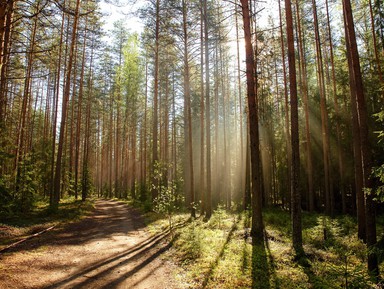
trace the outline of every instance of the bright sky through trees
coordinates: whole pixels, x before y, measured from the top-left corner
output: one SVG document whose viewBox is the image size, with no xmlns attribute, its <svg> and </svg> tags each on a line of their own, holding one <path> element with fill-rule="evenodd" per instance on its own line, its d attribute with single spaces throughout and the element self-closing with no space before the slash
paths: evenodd
<svg viewBox="0 0 384 289">
<path fill-rule="evenodd" d="M 100 9 L 103 13 L 103 19 L 104 23 L 103 27 L 106 32 L 111 30 L 113 27 L 113 23 L 121 19 L 122 19 L 126 25 L 127 31 L 141 33 L 143 29 L 143 24 L 141 20 L 136 16 L 138 7 L 142 4 L 141 1 L 137 1 L 138 3 L 134 5 L 126 3 L 126 4 L 121 3 L 121 5 L 117 5 L 108 1 L 100 1 Z"/>
</svg>

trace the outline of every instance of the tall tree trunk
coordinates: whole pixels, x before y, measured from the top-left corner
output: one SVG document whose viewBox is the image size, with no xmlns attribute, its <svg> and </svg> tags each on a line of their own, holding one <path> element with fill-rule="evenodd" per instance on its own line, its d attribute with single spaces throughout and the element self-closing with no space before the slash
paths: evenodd
<svg viewBox="0 0 384 289">
<path fill-rule="evenodd" d="M 365 201 L 363 187 L 362 157 L 361 153 L 360 142 L 361 144 L 359 129 L 359 123 L 357 110 L 356 95 L 356 89 L 355 80 L 353 76 L 353 72 L 351 59 L 350 54 L 350 47 L 348 34 L 346 24 L 345 14 L 344 16 L 345 34 L 349 74 L 350 92 L 351 98 L 350 102 L 352 122 L 353 149 L 354 155 L 354 175 L 355 181 L 356 203 L 357 214 L 358 232 L 358 238 L 366 242 L 366 233 L 365 210 Z"/>
<path fill-rule="evenodd" d="M 285 0 L 288 48 L 288 58 L 290 82 L 289 86 L 290 90 L 291 121 L 291 137 L 292 157 L 291 180 L 291 205 L 292 227 L 292 233 L 293 247 L 297 256 L 301 256 L 303 254 L 302 241 L 301 207 L 300 179 L 300 163 L 299 140 L 298 109 L 297 87 L 296 76 L 295 54 L 292 11 L 290 0 Z"/>
<path fill-rule="evenodd" d="M 93 75 L 93 70 L 94 48 L 94 39 L 92 39 L 91 49 L 90 53 L 89 74 L 87 82 L 88 94 L 87 94 L 86 119 L 85 127 L 84 146 L 83 164 L 82 177 L 82 201 L 85 201 L 88 197 L 90 189 L 90 182 L 91 176 L 89 160 L 90 149 L 91 121 L 91 116 L 93 96 L 93 83 L 92 79 Z M 85 29 L 87 29 L 88 19 L 86 16 L 86 24 Z M 82 67 L 82 72 L 83 74 L 84 67 Z M 83 38 L 86 39 L 86 33 Z M 86 43 L 84 39 L 84 48 Z M 86 56 L 83 54 L 83 58 Z M 84 76 L 80 78 L 84 79 Z"/>
<path fill-rule="evenodd" d="M 54 94 L 53 103 L 53 107 L 52 112 L 53 110 L 52 120 L 53 124 L 52 129 L 52 143 L 51 166 L 51 171 L 50 176 L 51 180 L 50 189 L 50 204 L 52 205 L 54 201 L 54 197 L 53 190 L 54 186 L 55 170 L 55 162 L 56 142 L 56 138 L 58 111 L 59 97 L 60 85 L 61 75 L 61 71 L 62 49 L 64 32 L 65 16 L 64 11 L 62 14 L 62 18 L 60 34 L 58 61 L 58 63 L 55 74 Z M 65 0 L 64 3 L 65 5 Z"/>
<path fill-rule="evenodd" d="M 86 48 L 86 44 L 87 22 L 87 17 L 86 19 L 86 23 L 84 39 L 83 44 L 82 61 L 80 77 L 80 82 L 78 100 L 77 122 L 76 127 L 76 135 L 75 158 L 75 178 L 74 185 L 75 197 L 77 200 L 78 196 L 78 181 L 79 172 L 80 150 L 80 143 L 82 115 L 82 108 L 83 100 L 82 102 L 84 83 L 83 85 L 84 80 L 84 76 L 86 56 L 85 54 Z M 73 118 L 71 122 L 74 122 Z"/>
<path fill-rule="evenodd" d="M 10 44 L 11 30 L 14 8 L 14 0 L 10 0 L 8 1 L 1 1 L 0 6 L 0 139 L 1 139 L 3 127 L 5 124 L 5 114 L 7 102 L 7 79 L 6 74 L 7 74 L 9 54 Z"/>
<path fill-rule="evenodd" d="M 187 140 L 186 144 L 187 156 L 188 169 L 189 175 L 188 175 L 190 187 L 190 202 L 191 217 L 194 218 L 196 217 L 195 208 L 195 203 L 194 180 L 193 159 L 192 140 L 192 123 L 191 110 L 190 87 L 189 62 L 188 40 L 187 21 L 187 5 L 186 0 L 182 0 L 183 18 L 183 29 L 184 51 L 184 110 L 186 111 L 185 116 L 186 116 L 184 125 L 187 127 L 187 131 L 188 135 L 184 136 Z"/>
<path fill-rule="evenodd" d="M 311 213 L 314 209 L 314 195 L 313 172 L 313 166 L 312 147 L 311 142 L 312 144 L 310 129 L 310 119 L 309 102 L 308 93 L 307 72 L 305 55 L 304 48 L 304 39 L 303 34 L 301 28 L 301 22 L 299 2 L 296 0 L 296 7 L 298 35 L 299 50 L 301 69 L 301 90 L 303 97 L 304 108 L 305 114 L 305 125 L 306 147 L 307 162 L 308 188 L 308 209 Z"/>
<path fill-rule="evenodd" d="M 212 199 L 211 192 L 212 188 L 211 179 L 212 178 L 211 173 L 211 136 L 210 132 L 211 128 L 210 103 L 210 85 L 209 54 L 209 48 L 208 21 L 207 0 L 203 0 L 204 4 L 204 32 L 205 54 L 205 97 L 206 101 L 205 105 L 206 111 L 206 127 L 205 125 L 206 132 L 206 163 L 207 161 L 206 170 L 206 180 L 207 178 L 206 187 L 206 196 L 205 200 L 206 218 L 210 218 L 212 214 Z"/>
<path fill-rule="evenodd" d="M 136 99 L 135 101 L 134 99 L 133 104 L 134 109 L 132 119 L 132 145 L 131 149 L 132 153 L 131 160 L 132 164 L 132 168 L 131 172 L 132 178 L 131 187 L 130 189 L 132 198 L 135 199 L 137 198 L 136 193 L 137 173 L 137 162 L 136 158 L 137 152 L 137 120 L 136 109 L 137 105 L 136 104 Z"/>
<path fill-rule="evenodd" d="M 152 200 L 158 197 L 158 182 L 154 173 L 159 160 L 158 153 L 158 102 L 159 70 L 159 47 L 160 13 L 160 0 L 156 0 L 156 16 L 155 39 L 155 52 L 154 75 L 154 85 L 153 108 L 153 126 L 152 160 Z"/>
<path fill-rule="evenodd" d="M 164 147 L 163 158 L 164 162 L 166 165 L 164 169 L 164 174 L 163 176 L 165 185 L 168 186 L 169 182 L 169 172 L 170 174 L 169 166 L 170 162 L 169 157 L 169 123 L 170 119 L 169 114 L 169 105 L 170 91 L 170 87 L 169 82 L 170 74 L 167 69 L 166 73 L 165 86 L 164 108 L 164 140 Z"/>
<path fill-rule="evenodd" d="M 327 116 L 326 107 L 326 95 L 324 79 L 323 60 L 320 40 L 319 25 L 317 16 L 317 12 L 316 1 L 312 0 L 313 15 L 314 21 L 315 36 L 316 48 L 316 57 L 318 80 L 320 98 L 321 120 L 322 139 L 323 155 L 324 178 L 325 198 L 325 209 L 327 214 L 332 214 L 331 198 L 330 185 L 329 176 L 330 178 L 329 152 L 328 120 Z"/>
<path fill-rule="evenodd" d="M 31 32 L 29 48 L 26 56 L 27 60 L 26 74 L 24 84 L 22 102 L 21 115 L 19 123 L 18 132 L 15 162 L 15 166 L 16 178 L 15 182 L 16 186 L 16 191 L 18 191 L 20 184 L 20 165 L 28 149 L 27 140 L 27 129 L 31 129 L 26 127 L 28 123 L 28 116 L 30 109 L 30 102 L 32 98 L 31 93 L 31 83 L 33 67 L 34 59 L 34 51 L 36 43 L 35 41 L 36 37 L 37 25 L 37 18 L 35 18 L 33 24 L 32 32 Z M 39 9 L 39 3 L 37 3 L 36 11 Z"/>
<path fill-rule="evenodd" d="M 260 154 L 258 112 L 258 100 L 256 90 L 256 85 L 254 69 L 255 68 L 254 53 L 252 46 L 252 38 L 250 26 L 251 11 L 249 10 L 248 0 L 241 0 L 243 17 L 244 35 L 245 41 L 246 63 L 247 94 L 248 104 L 248 118 L 249 124 L 250 146 L 251 166 L 252 188 L 252 225 L 251 234 L 256 242 L 263 242 L 262 200 L 262 195 L 260 183 L 261 172 L 260 165 Z"/>
<path fill-rule="evenodd" d="M 246 108 L 247 112 L 246 129 L 246 146 L 245 167 L 245 187 L 243 205 L 244 210 L 248 210 L 251 209 L 251 198 L 252 200 L 251 193 L 251 170 L 250 165 L 251 167 L 250 146 L 250 136 L 249 130 L 250 132 L 249 121 L 249 116 L 248 118 L 249 113 L 248 106 Z"/>
<path fill-rule="evenodd" d="M 120 178 L 120 172 L 122 171 L 123 167 L 121 160 L 121 148 L 125 149 L 123 148 L 125 147 L 121 145 L 121 118 L 120 113 L 121 109 L 120 108 L 121 98 L 120 85 L 121 87 L 120 80 L 121 76 L 119 74 L 118 79 L 119 77 L 117 88 L 116 111 L 116 119 L 114 129 L 115 133 L 114 154 L 114 161 L 115 159 L 114 168 L 114 184 L 115 196 L 119 198 L 123 197 L 122 196 L 122 187 L 120 183 L 121 179 Z M 118 66 L 121 67 L 121 64 Z"/>
<path fill-rule="evenodd" d="M 222 183 L 221 176 L 222 169 L 219 165 L 219 159 L 221 160 L 221 156 L 219 157 L 219 76 L 218 69 L 219 65 L 218 56 L 218 43 L 216 42 L 214 46 L 214 50 L 215 50 L 214 54 L 213 73 L 214 85 L 213 89 L 214 99 L 214 128 L 215 126 L 214 133 L 214 149 L 213 172 L 214 170 L 213 177 L 213 193 L 214 191 L 213 197 L 212 204 L 215 209 L 220 202 L 221 198 Z"/>
<path fill-rule="evenodd" d="M 92 74 L 92 66 L 93 52 L 91 52 L 92 56 L 91 55 L 90 68 L 90 74 L 88 80 L 88 86 L 89 90 L 86 109 L 86 122 L 85 126 L 84 147 L 83 159 L 82 180 L 82 201 L 86 200 L 88 196 L 90 188 L 90 170 L 89 166 L 90 136 L 91 113 L 92 95 L 92 84 L 91 80 Z"/>
<path fill-rule="evenodd" d="M 176 80 L 175 79 L 175 72 L 173 72 L 172 75 L 172 153 L 173 173 L 173 180 L 178 180 L 178 176 L 177 171 L 178 171 L 177 160 L 177 139 L 176 118 L 176 95 L 175 84 Z M 174 187 L 172 187 L 172 190 L 174 190 Z"/>
<path fill-rule="evenodd" d="M 244 134 L 243 123 L 243 117 L 244 111 L 243 113 L 242 92 L 241 74 L 240 57 L 240 47 L 239 34 L 238 13 L 239 13 L 238 9 L 237 0 L 236 1 L 236 12 L 235 16 L 236 26 L 236 41 L 237 63 L 237 83 L 238 87 L 239 109 L 239 115 L 240 137 L 240 160 L 239 164 L 240 172 L 240 191 L 244 196 L 245 200 L 245 184 L 244 165 L 245 167 L 244 158 L 244 139 L 243 132 Z M 244 210 L 247 206 L 244 200 Z"/>
<path fill-rule="evenodd" d="M 118 32 L 118 55 L 119 59 L 118 64 L 119 70 L 117 78 L 118 83 L 116 89 L 117 98 L 116 105 L 116 112 L 115 135 L 115 139 L 114 154 L 115 162 L 114 183 L 115 195 L 120 198 L 122 197 L 122 187 L 121 180 L 122 182 L 121 174 L 123 167 L 122 150 L 125 147 L 121 145 L 121 118 L 120 114 L 121 110 L 120 108 L 121 100 L 121 86 L 122 88 L 121 77 L 122 62 L 124 38 L 120 29 Z"/>
<path fill-rule="evenodd" d="M 329 14 L 328 0 L 326 1 L 327 27 L 328 31 L 330 55 L 331 68 L 332 78 L 332 89 L 334 100 L 334 105 L 336 120 L 336 139 L 337 143 L 338 165 L 338 176 L 342 202 L 342 212 L 346 213 L 347 209 L 346 204 L 346 192 L 344 186 L 344 156 L 343 158 L 344 153 L 341 147 L 341 139 L 340 124 L 339 120 L 341 116 L 337 94 L 336 75 L 334 59 L 333 44 L 330 19 Z"/>
<path fill-rule="evenodd" d="M 227 90 L 226 83 L 230 82 L 228 74 L 227 67 L 224 67 L 224 57 L 222 49 L 222 45 L 220 45 L 221 71 L 222 79 L 221 83 L 222 87 L 223 109 L 223 117 L 222 115 L 223 121 L 223 150 L 224 166 L 223 170 L 224 178 L 224 186 L 223 190 L 225 201 L 226 208 L 229 210 L 231 206 L 231 186 L 232 188 L 231 179 L 231 170 L 230 172 L 231 166 L 228 164 L 231 164 L 231 154 L 228 148 L 229 147 L 228 143 L 230 139 L 228 136 L 230 133 L 228 125 L 228 117 L 227 108 L 229 101 L 229 90 Z M 219 37 L 221 37 L 220 34 L 219 32 Z"/>
<path fill-rule="evenodd" d="M 355 94 L 351 94 L 351 105 L 355 102 L 353 99 L 356 99 L 356 107 L 358 122 L 358 132 L 360 136 L 360 147 L 362 159 L 362 163 L 363 185 L 365 189 L 372 190 L 371 175 L 372 163 L 368 131 L 368 120 L 364 92 L 362 77 L 361 73 L 359 57 L 356 39 L 352 12 L 350 0 L 343 0 L 343 7 L 346 32 L 346 40 L 349 62 L 348 62 L 353 81 L 355 88 Z M 368 269 L 373 276 L 378 277 L 379 273 L 378 262 L 376 252 L 372 250 L 376 242 L 376 221 L 375 212 L 374 193 L 373 192 L 365 195 L 365 203 L 366 240 L 368 249 Z"/>
<path fill-rule="evenodd" d="M 109 102 L 109 128 L 108 135 L 109 139 L 108 148 L 108 158 L 109 164 L 108 168 L 109 180 L 109 197 L 112 198 L 113 188 L 113 167 L 114 169 L 113 162 L 113 144 L 114 136 L 113 138 L 114 118 L 114 97 L 113 93 L 108 97 L 110 97 Z M 116 197 L 116 190 L 115 193 L 114 197 Z"/>
<path fill-rule="evenodd" d="M 147 125 L 148 119 L 147 121 L 148 115 L 147 117 L 148 111 L 148 107 L 147 103 L 148 99 L 148 63 L 146 60 L 145 69 L 145 79 L 146 77 L 145 84 L 145 94 L 144 115 L 144 152 L 143 173 L 143 181 L 142 186 L 143 184 L 141 195 L 141 199 L 144 200 L 147 198 L 146 192 L 147 188 L 147 161 L 148 157 L 147 150 Z"/>
<path fill-rule="evenodd" d="M 57 210 L 60 196 L 60 189 L 62 169 L 62 160 L 64 143 L 65 131 L 67 116 L 67 110 L 70 91 L 71 77 L 73 61 L 74 53 L 76 42 L 76 36 L 79 14 L 80 4 L 80 0 L 76 0 L 76 4 L 73 27 L 71 39 L 71 46 L 67 65 L 66 74 L 66 79 L 64 93 L 63 98 L 62 111 L 59 140 L 58 147 L 56 163 L 55 176 L 54 180 L 53 195 L 51 205 L 52 209 Z"/>
<path fill-rule="evenodd" d="M 201 210 L 201 214 L 204 214 L 205 210 L 205 181 L 204 150 L 204 14 L 202 1 L 200 1 L 200 188 Z"/>
<path fill-rule="evenodd" d="M 286 59 L 285 54 L 285 48 L 283 34 L 282 16 L 280 0 L 278 0 L 279 8 L 280 35 L 280 39 L 282 55 L 283 74 L 284 88 L 284 103 L 285 123 L 285 127 L 287 154 L 287 178 L 288 182 L 287 189 L 288 190 L 287 195 L 290 196 L 291 194 L 291 189 L 290 185 L 291 183 L 291 179 L 292 171 L 291 173 L 292 163 L 292 148 L 290 143 L 291 135 L 289 124 L 289 101 L 288 97 L 287 78 L 285 59 Z M 285 202 L 285 198 L 283 195 L 283 207 Z M 288 199 L 287 202 L 289 204 Z"/>
<path fill-rule="evenodd" d="M 374 52 L 376 64 L 377 72 L 379 76 L 380 83 L 382 84 L 384 83 L 384 79 L 382 73 L 379 54 L 378 49 L 376 34 L 375 29 L 374 15 L 373 14 L 372 0 L 368 0 L 369 2 L 369 6 L 371 22 L 371 26 L 373 43 Z"/>
</svg>

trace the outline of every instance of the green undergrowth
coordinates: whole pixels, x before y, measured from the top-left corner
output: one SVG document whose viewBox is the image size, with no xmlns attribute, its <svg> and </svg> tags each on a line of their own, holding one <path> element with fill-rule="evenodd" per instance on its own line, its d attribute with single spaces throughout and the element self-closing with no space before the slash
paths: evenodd
<svg viewBox="0 0 384 289">
<path fill-rule="evenodd" d="M 41 200 L 37 202 L 35 208 L 31 211 L 27 213 L 22 213 L 2 215 L 0 217 L 0 247 L 14 242 L 23 237 L 36 233 L 54 225 L 67 223 L 78 220 L 85 216 L 93 210 L 94 206 L 94 200 L 89 200 L 85 201 L 77 200 L 73 197 L 68 197 L 61 200 L 57 211 L 52 211 L 49 206 L 48 200 Z"/>
<path fill-rule="evenodd" d="M 176 215 L 179 224 L 183 222 L 183 226 L 175 227 L 175 237 L 172 250 L 168 253 L 170 258 L 176 258 L 183 269 L 183 282 L 187 283 L 189 288 L 213 288 L 217 289 L 226 288 L 284 288 L 349 288 L 381 288 L 374 284 L 367 273 L 366 266 L 366 246 L 357 239 L 357 226 L 354 218 L 347 216 L 343 216 L 332 218 L 317 214 L 303 213 L 303 240 L 306 257 L 298 261 L 294 257 L 294 253 L 291 244 L 291 225 L 289 212 L 278 209 L 268 209 L 263 212 L 265 227 L 265 236 L 263 244 L 253 244 L 250 235 L 250 218 L 249 213 L 230 213 L 220 208 L 214 212 L 210 221 L 204 221 L 202 217 L 191 221 L 188 215 Z M 150 227 L 153 232 L 165 230 L 168 221 L 158 219 L 150 223 Z M 377 231 L 382 232 L 381 224 Z"/>
</svg>

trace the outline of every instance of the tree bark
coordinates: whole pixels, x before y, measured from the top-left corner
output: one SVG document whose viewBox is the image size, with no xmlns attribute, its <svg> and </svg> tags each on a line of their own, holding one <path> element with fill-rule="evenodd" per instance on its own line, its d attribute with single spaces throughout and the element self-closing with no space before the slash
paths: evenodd
<svg viewBox="0 0 384 289">
<path fill-rule="evenodd" d="M 156 16 L 155 39 L 155 52 L 154 75 L 154 85 L 153 108 L 153 126 L 152 161 L 152 175 L 153 173 L 152 180 L 152 200 L 156 199 L 158 195 L 158 191 L 157 186 L 158 186 L 158 182 L 154 173 L 159 160 L 158 153 L 158 102 L 159 70 L 159 47 L 160 13 L 160 0 L 156 0 Z"/>
<path fill-rule="evenodd" d="M 67 111 L 70 92 L 71 77 L 73 61 L 74 53 L 76 42 L 76 36 L 79 14 L 80 4 L 80 0 L 76 0 L 76 4 L 73 27 L 71 39 L 71 46 L 67 65 L 66 74 L 66 79 L 64 93 L 63 98 L 62 111 L 59 140 L 58 147 L 56 163 L 55 176 L 54 181 L 52 201 L 50 205 L 53 210 L 56 210 L 58 207 L 60 196 L 61 189 L 60 187 L 61 183 L 62 163 L 63 150 L 65 137 L 65 131 L 67 116 Z"/>
<path fill-rule="evenodd" d="M 201 210 L 201 214 L 205 214 L 205 181 L 204 150 L 204 97 L 204 18 L 203 5 L 201 0 L 200 2 L 200 10 L 201 8 L 200 15 L 200 188 Z"/>
<path fill-rule="evenodd" d="M 85 65 L 86 57 L 85 53 L 86 47 L 87 20 L 87 17 L 86 19 L 86 23 L 84 39 L 83 44 L 82 61 L 80 77 L 80 82 L 78 100 L 77 120 L 76 129 L 76 135 L 75 158 L 75 180 L 74 185 L 75 197 L 77 200 L 78 196 L 78 182 L 79 173 L 80 151 L 80 141 L 81 137 L 80 137 L 82 117 L 83 91 L 84 85 L 83 83 L 84 79 Z M 74 120 L 71 121 L 74 122 Z"/>
<path fill-rule="evenodd" d="M 243 16 L 244 35 L 245 41 L 246 63 L 247 94 L 248 104 L 248 117 L 249 125 L 250 145 L 251 167 L 252 189 L 252 225 L 251 234 L 256 242 L 263 242 L 263 231 L 262 206 L 262 195 L 260 183 L 261 172 L 260 165 L 259 123 L 258 122 L 258 100 L 256 90 L 257 83 L 254 68 L 255 68 L 254 53 L 252 45 L 252 39 L 250 25 L 250 18 L 251 12 L 249 9 L 248 0 L 241 0 Z"/>
<path fill-rule="evenodd" d="M 361 152 L 363 185 L 366 190 L 372 190 L 371 178 L 372 164 L 368 131 L 368 122 L 365 99 L 358 51 L 355 33 L 352 11 L 350 0 L 343 0 L 343 6 L 346 34 L 346 40 L 349 62 L 350 73 L 353 79 L 353 83 L 355 87 L 355 94 L 351 94 L 351 104 L 356 101 L 356 108 L 358 123 L 358 131 L 356 130 L 360 137 L 359 148 Z M 368 250 L 368 271 L 377 278 L 379 274 L 378 262 L 376 252 L 374 252 L 373 248 L 376 243 L 376 224 L 374 196 L 373 190 L 371 193 L 365 195 L 365 213 L 366 235 L 366 239 Z"/>
<path fill-rule="evenodd" d="M 295 53 L 294 43 L 293 22 L 291 3 L 291 0 L 285 0 L 287 32 L 288 48 L 288 58 L 290 82 L 289 86 L 290 90 L 291 123 L 291 136 L 292 158 L 291 181 L 291 206 L 292 228 L 292 235 L 293 247 L 297 256 L 301 256 L 303 254 L 302 239 L 301 208 L 301 194 L 299 185 L 300 177 L 300 163 L 299 140 L 298 109 L 297 87 L 296 76 Z"/>
<path fill-rule="evenodd" d="M 291 135 L 289 124 L 289 101 L 288 97 L 287 78 L 285 59 L 286 59 L 285 54 L 285 48 L 283 34 L 282 16 L 280 0 L 278 0 L 279 7 L 280 33 L 280 38 L 282 57 L 283 74 L 284 90 L 284 103 L 285 125 L 285 135 L 287 154 L 286 160 L 287 162 L 287 191 L 288 189 L 287 195 L 290 196 L 291 194 L 291 177 L 292 155 L 292 150 L 290 141 Z M 283 194 L 283 208 L 285 201 L 285 197 Z M 289 204 L 289 201 L 286 202 Z"/>
<path fill-rule="evenodd" d="M 328 215 L 331 215 L 333 211 L 331 199 L 330 184 L 329 178 L 330 178 L 329 150 L 328 122 L 327 114 L 326 109 L 326 95 L 324 79 L 323 59 L 320 40 L 319 25 L 317 16 L 317 12 L 316 1 L 312 0 L 313 15 L 314 21 L 316 51 L 317 77 L 319 89 L 320 99 L 321 121 L 322 138 L 323 158 L 324 177 L 325 199 L 325 210 Z"/>
<path fill-rule="evenodd" d="M 187 155 L 188 169 L 189 175 L 188 175 L 190 187 L 190 203 L 191 217 L 194 218 L 196 217 L 195 208 L 195 203 L 194 180 L 193 160 L 192 139 L 192 123 L 191 110 L 190 87 L 189 62 L 188 40 L 187 21 L 187 5 L 186 0 L 182 0 L 183 18 L 183 29 L 184 51 L 184 108 L 186 117 L 184 125 L 187 127 L 187 133 L 189 134 L 184 137 L 187 139 L 186 145 Z"/>
<path fill-rule="evenodd" d="M 205 54 L 205 96 L 206 104 L 205 102 L 206 114 L 206 127 L 205 125 L 206 133 L 206 163 L 207 161 L 206 170 L 207 173 L 206 178 L 207 179 L 206 186 L 206 196 L 205 200 L 206 218 L 209 219 L 212 214 L 212 199 L 211 192 L 212 188 L 211 179 L 211 136 L 210 131 L 211 127 L 210 104 L 210 85 L 209 54 L 209 48 L 208 21 L 207 0 L 203 0 L 204 6 L 204 32 Z"/>
<path fill-rule="evenodd" d="M 240 191 L 243 195 L 244 201 L 244 210 L 247 207 L 245 195 L 245 181 L 244 168 L 245 164 L 244 159 L 244 140 L 243 117 L 244 111 L 243 113 L 242 88 L 241 77 L 240 54 L 239 32 L 238 15 L 238 9 L 237 0 L 236 1 L 236 12 L 235 16 L 236 26 L 236 40 L 237 62 L 237 82 L 238 88 L 239 108 L 239 112 L 240 146 L 240 161 L 238 166 L 240 169 Z"/>
<path fill-rule="evenodd" d="M 342 202 L 342 211 L 344 214 L 347 212 L 346 197 L 346 192 L 344 186 L 344 153 L 341 147 L 341 140 L 340 123 L 339 121 L 341 116 L 340 113 L 340 109 L 337 94 L 336 74 L 335 67 L 333 47 L 334 46 L 332 38 L 331 27 L 329 13 L 328 0 L 325 1 L 326 5 L 327 23 L 329 42 L 330 56 L 332 79 L 332 89 L 334 100 L 334 105 L 336 120 L 336 137 L 337 143 L 338 165 L 338 176 Z"/>
<path fill-rule="evenodd" d="M 297 22 L 299 50 L 301 70 L 301 90 L 303 97 L 304 108 L 305 114 L 305 125 L 306 147 L 307 162 L 308 196 L 308 209 L 311 213 L 314 209 L 315 205 L 314 195 L 313 172 L 312 142 L 310 130 L 310 116 L 309 103 L 308 90 L 307 75 L 306 62 L 304 50 L 304 39 L 301 28 L 301 24 L 300 9 L 298 1 L 296 1 L 296 6 Z"/>
<path fill-rule="evenodd" d="M 3 127 L 5 124 L 5 114 L 7 102 L 7 81 L 6 76 L 7 72 L 9 55 L 10 43 L 11 29 L 14 7 L 14 0 L 10 0 L 8 1 L 1 1 L 0 6 L 0 138 L 1 138 Z"/>
</svg>

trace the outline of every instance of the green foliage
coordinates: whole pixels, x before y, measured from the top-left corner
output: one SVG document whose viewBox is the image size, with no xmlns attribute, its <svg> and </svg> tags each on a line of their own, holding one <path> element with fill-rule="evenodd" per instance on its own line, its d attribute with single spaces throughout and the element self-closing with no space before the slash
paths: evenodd
<svg viewBox="0 0 384 289">
<path fill-rule="evenodd" d="M 333 263 L 329 264 L 325 264 L 322 266 L 324 271 L 327 272 L 326 278 L 318 284 L 324 286 L 321 288 L 336 288 L 357 289 L 372 288 L 372 284 L 370 284 L 370 278 L 366 271 L 364 264 L 354 264 L 350 257 L 350 253 L 346 252 L 341 258 L 338 264 Z"/>
<path fill-rule="evenodd" d="M 271 209 L 264 210 L 263 217 L 264 221 L 272 227 L 277 229 L 287 234 L 288 235 L 290 235 L 291 229 L 291 221 L 289 212 L 283 210 L 271 208 Z"/>
<path fill-rule="evenodd" d="M 377 179 L 379 183 L 375 189 L 374 190 L 375 196 L 377 201 L 384 202 L 384 163 L 382 164 L 372 168 L 372 177 Z M 381 130 L 376 132 L 378 136 L 378 143 L 382 146 L 384 147 L 384 130 Z M 384 123 L 384 110 L 379 113 L 375 114 L 379 123 Z"/>
<path fill-rule="evenodd" d="M 212 228 L 215 228 L 222 229 L 223 222 L 224 220 L 227 216 L 227 211 L 226 213 L 225 208 L 223 205 L 219 204 L 211 218 L 210 219 L 209 223 Z"/>
<path fill-rule="evenodd" d="M 10 192 L 9 183 L 9 175 L 1 175 L 0 178 L 0 216 L 8 214 L 11 212 L 12 200 L 12 196 Z"/>
<path fill-rule="evenodd" d="M 154 211 L 165 215 L 168 219 L 169 223 L 169 227 L 172 232 L 173 229 L 173 216 L 180 207 L 179 206 L 183 201 L 183 197 L 178 193 L 177 186 L 177 182 L 173 181 L 164 180 L 164 174 L 166 166 L 158 162 L 155 166 L 154 176 L 157 184 L 153 184 L 152 187 L 158 191 L 158 196 L 154 200 Z"/>
<path fill-rule="evenodd" d="M 20 211 L 24 213 L 28 212 L 32 210 L 37 197 L 37 193 L 39 181 L 40 176 L 37 169 L 36 164 L 32 159 L 31 155 L 26 155 L 20 163 L 19 161 L 19 166 L 16 179 L 16 187 L 15 191 L 13 195 L 13 202 L 16 211 Z"/>
<path fill-rule="evenodd" d="M 11 186 L 11 175 L 2 173 L 4 174 L 0 174 L 0 216 L 7 214 L 11 212 L 12 201 Z M 14 156 L 6 152 L 4 147 L 0 145 L 0 170 L 3 170 L 4 166 L 4 164 L 8 161 L 12 160 Z M 3 132 L 6 131 L 1 128 L 0 127 L 1 131 L 0 132 Z"/>
<path fill-rule="evenodd" d="M 35 110 L 35 129 L 37 137 L 32 139 L 32 149 L 27 153 L 20 152 L 22 155 L 15 156 L 16 147 L 10 143 L 13 143 L 10 134 L 11 129 L 2 131 L 2 133 L 6 133 L 0 145 L 0 170 L 2 173 L 0 176 L 0 215 L 6 217 L 14 214 L 23 213 L 27 213 L 35 209 L 37 200 L 48 195 L 51 175 L 50 174 L 50 160 L 52 146 L 51 142 L 43 138 L 39 133 L 43 127 L 44 114 L 39 110 Z"/>
<path fill-rule="evenodd" d="M 83 201 L 87 199 L 92 192 L 93 190 L 92 180 L 89 168 L 87 165 L 85 165 L 83 171 L 83 173 L 81 183 L 82 199 Z"/>
<path fill-rule="evenodd" d="M 372 170 L 372 176 L 376 178 L 380 181 L 381 185 L 378 185 L 376 189 L 375 190 L 376 198 L 375 198 L 377 201 L 384 202 L 384 164 L 380 165 L 382 166 L 374 167 Z"/>
<path fill-rule="evenodd" d="M 39 181 L 38 186 L 38 192 L 41 196 L 41 194 L 48 195 L 50 187 L 51 181 L 51 164 L 50 160 L 52 155 L 52 141 L 46 140 L 42 138 L 36 141 L 36 147 L 33 153 L 34 154 L 33 159 L 36 164 L 37 174 L 39 176 L 38 181 Z"/>
<path fill-rule="evenodd" d="M 182 228 L 179 240 L 177 241 L 180 245 L 180 251 L 183 256 L 183 261 L 189 263 L 187 262 L 193 261 L 201 257 L 202 251 L 202 236 L 201 221 L 197 220 L 192 220 L 190 224 L 186 228 Z"/>
<path fill-rule="evenodd" d="M 92 200 L 81 201 L 83 200 L 77 200 L 73 197 L 68 197 L 61 200 L 58 210 L 53 214 L 49 212 L 49 208 L 46 208 L 46 210 L 43 210 L 41 216 L 46 216 L 53 220 L 59 221 L 63 221 L 76 220 L 81 218 L 91 211 L 95 207 Z"/>
<path fill-rule="evenodd" d="M 75 194 L 75 178 L 74 173 L 72 173 L 69 171 L 65 171 L 64 182 L 67 184 L 66 191 L 69 196 L 74 196 Z"/>
<path fill-rule="evenodd" d="M 173 214 L 177 211 L 178 207 L 177 205 L 178 201 L 177 195 L 174 192 L 174 185 L 172 184 L 170 185 L 164 186 L 160 186 L 159 190 L 159 194 L 157 198 L 155 198 L 154 203 L 154 211 L 160 213 L 161 213 L 167 216 L 169 220 L 169 226 L 172 230 L 172 220 Z"/>
</svg>

